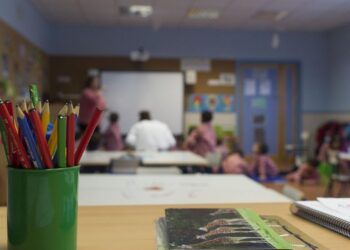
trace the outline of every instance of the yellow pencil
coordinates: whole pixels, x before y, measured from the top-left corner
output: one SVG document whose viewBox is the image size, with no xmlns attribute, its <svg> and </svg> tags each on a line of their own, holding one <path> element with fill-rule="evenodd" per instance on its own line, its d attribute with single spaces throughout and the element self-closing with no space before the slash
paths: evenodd
<svg viewBox="0 0 350 250">
<path fill-rule="evenodd" d="M 57 142 L 58 136 L 57 138 L 58 127 L 58 123 L 57 118 L 54 123 L 54 126 L 50 137 L 48 143 L 50 154 L 52 158 L 54 157 L 57 147 Z M 65 104 L 63 108 L 59 111 L 58 115 L 65 116 L 67 115 L 68 108 L 68 104 Z"/>
<path fill-rule="evenodd" d="M 26 101 L 23 101 L 20 105 L 21 110 L 25 113 L 28 113 L 28 110 Z"/>
<path fill-rule="evenodd" d="M 42 111 L 41 121 L 43 129 L 44 134 L 48 133 L 47 132 L 47 128 L 50 122 L 50 113 L 49 102 L 47 101 L 46 100 L 43 106 Z"/>
<path fill-rule="evenodd" d="M 27 106 L 28 107 L 28 111 L 29 111 L 35 108 L 34 107 L 34 106 L 32 102 L 30 101 Z"/>
<path fill-rule="evenodd" d="M 40 99 L 35 107 L 36 109 L 39 113 L 40 114 L 42 114 L 42 104 Z"/>
</svg>

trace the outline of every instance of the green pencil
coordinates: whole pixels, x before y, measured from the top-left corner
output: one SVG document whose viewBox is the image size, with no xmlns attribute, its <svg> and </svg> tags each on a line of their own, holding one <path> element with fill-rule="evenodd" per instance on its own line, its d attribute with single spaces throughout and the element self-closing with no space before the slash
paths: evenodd
<svg viewBox="0 0 350 250">
<path fill-rule="evenodd" d="M 36 84 L 31 84 L 29 87 L 29 91 L 31 100 L 34 107 L 37 107 L 39 100 L 39 96 L 38 89 Z"/>
<path fill-rule="evenodd" d="M 66 160 L 66 131 L 67 119 L 65 116 L 59 115 L 58 118 L 58 136 L 57 149 L 57 153 L 58 167 L 61 168 L 67 167 Z"/>
</svg>

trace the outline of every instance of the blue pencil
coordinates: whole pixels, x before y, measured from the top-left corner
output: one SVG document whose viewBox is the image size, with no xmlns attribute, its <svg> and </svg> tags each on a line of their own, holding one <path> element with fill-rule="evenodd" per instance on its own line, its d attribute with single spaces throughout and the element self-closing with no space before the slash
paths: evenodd
<svg viewBox="0 0 350 250">
<path fill-rule="evenodd" d="M 27 149 L 28 153 L 29 154 L 35 168 L 43 168 L 43 163 L 41 159 L 40 155 L 37 149 L 35 141 L 31 130 L 28 123 L 27 119 L 21 109 L 17 106 L 17 120 Z"/>
</svg>

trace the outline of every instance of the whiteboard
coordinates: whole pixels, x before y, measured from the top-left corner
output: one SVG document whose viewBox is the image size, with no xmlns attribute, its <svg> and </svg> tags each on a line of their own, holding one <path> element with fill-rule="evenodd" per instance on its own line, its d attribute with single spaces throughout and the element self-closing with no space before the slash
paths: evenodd
<svg viewBox="0 0 350 250">
<path fill-rule="evenodd" d="M 113 111 L 119 113 L 119 121 L 121 128 L 123 134 L 127 133 L 133 124 L 137 123 L 140 110 L 147 110 L 151 112 L 152 119 L 159 120 L 166 123 L 174 134 L 182 134 L 183 130 L 184 90 L 183 75 L 179 72 L 118 72 L 104 71 L 101 76 L 108 112 L 101 127 L 105 127 L 108 119 L 108 114 Z"/>
</svg>

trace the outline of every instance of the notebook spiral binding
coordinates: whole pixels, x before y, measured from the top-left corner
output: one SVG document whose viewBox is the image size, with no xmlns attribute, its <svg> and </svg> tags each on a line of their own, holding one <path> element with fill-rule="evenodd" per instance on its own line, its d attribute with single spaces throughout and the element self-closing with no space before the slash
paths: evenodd
<svg viewBox="0 0 350 250">
<path fill-rule="evenodd" d="M 307 220 L 315 223 L 336 232 L 350 238 L 350 223 L 342 219 L 335 216 L 329 215 L 308 207 L 303 206 L 299 204 L 292 204 L 291 207 L 291 212 L 296 215 L 301 217 Z"/>
</svg>

